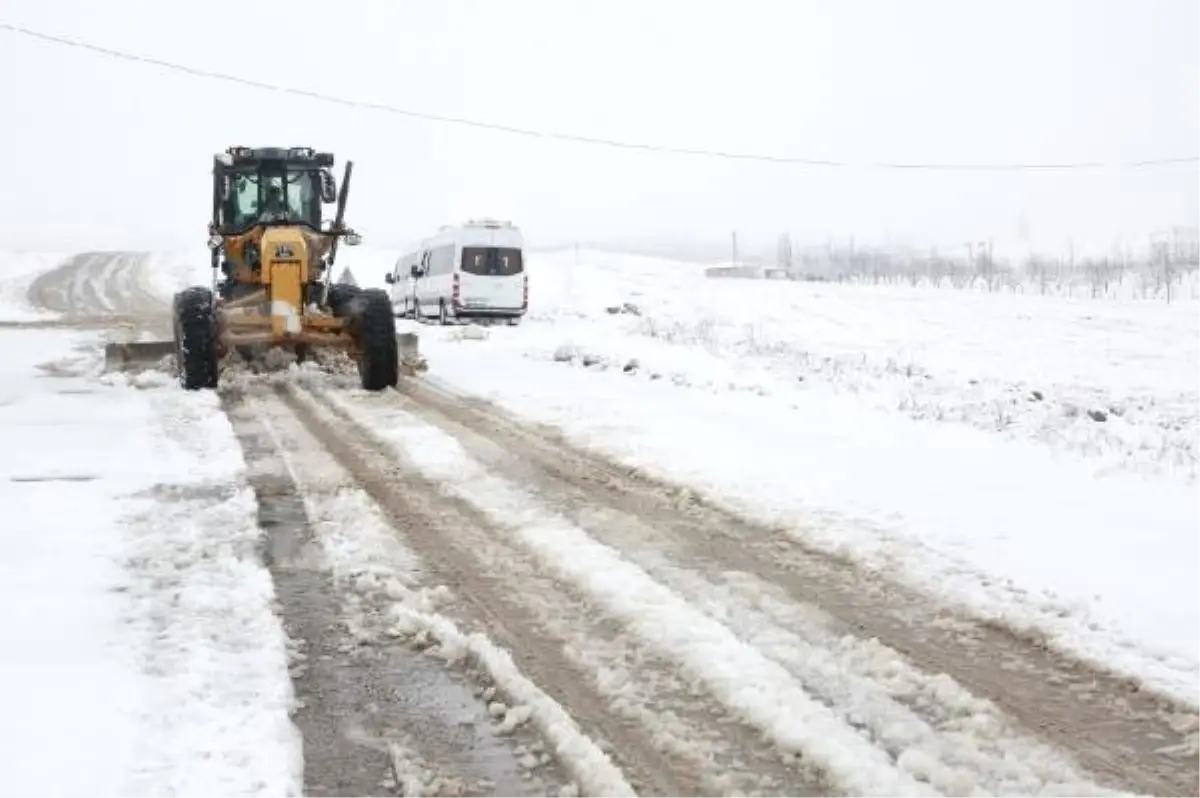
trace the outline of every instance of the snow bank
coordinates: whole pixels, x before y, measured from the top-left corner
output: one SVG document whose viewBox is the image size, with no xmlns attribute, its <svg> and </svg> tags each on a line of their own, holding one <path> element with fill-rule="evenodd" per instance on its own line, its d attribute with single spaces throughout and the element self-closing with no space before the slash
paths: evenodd
<svg viewBox="0 0 1200 798">
<path fill-rule="evenodd" d="M 5 749 L 5 792 L 24 795 L 231 794 L 300 794 L 301 743 L 288 715 L 292 699 L 283 632 L 271 609 L 273 594 L 269 577 L 258 561 L 254 499 L 244 486 L 239 450 L 213 396 L 186 395 L 154 378 L 96 381 L 102 342 L 80 333 L 0 329 L 0 424 L 10 455 L 0 463 L 0 499 L 8 513 L 0 539 L 0 621 L 7 633 L 0 671 L 0 745 Z"/>
</svg>

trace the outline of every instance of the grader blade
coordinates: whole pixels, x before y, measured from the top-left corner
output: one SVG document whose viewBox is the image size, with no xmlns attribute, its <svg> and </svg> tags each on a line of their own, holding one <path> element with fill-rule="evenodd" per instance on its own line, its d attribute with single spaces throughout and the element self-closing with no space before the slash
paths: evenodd
<svg viewBox="0 0 1200 798">
<path fill-rule="evenodd" d="M 152 341 L 144 342 L 109 343 L 105 347 L 105 370 L 110 371 L 120 371 L 155 367 L 165 358 L 174 355 L 176 350 L 174 341 Z"/>
</svg>

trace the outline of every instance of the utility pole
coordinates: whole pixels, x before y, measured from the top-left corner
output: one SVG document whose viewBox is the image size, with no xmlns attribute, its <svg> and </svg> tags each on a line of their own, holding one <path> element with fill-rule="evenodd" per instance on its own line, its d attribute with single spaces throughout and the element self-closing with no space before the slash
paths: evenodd
<svg viewBox="0 0 1200 798">
<path fill-rule="evenodd" d="M 732 259 L 731 263 L 735 266 L 738 265 L 738 254 L 737 235 L 736 231 L 732 231 Z"/>
</svg>

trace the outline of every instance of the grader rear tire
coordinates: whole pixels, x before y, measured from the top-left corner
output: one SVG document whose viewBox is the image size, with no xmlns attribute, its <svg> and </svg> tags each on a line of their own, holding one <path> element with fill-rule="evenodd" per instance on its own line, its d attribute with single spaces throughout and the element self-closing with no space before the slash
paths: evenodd
<svg viewBox="0 0 1200 798">
<path fill-rule="evenodd" d="M 177 349 L 176 356 L 180 385 L 186 390 L 217 389 L 219 380 L 218 363 L 218 333 L 212 291 L 204 287 L 192 287 L 177 293 L 174 298 L 173 309 L 173 322 Z"/>
<path fill-rule="evenodd" d="M 360 353 L 358 365 L 362 388 L 369 391 L 380 391 L 397 385 L 399 377 L 399 361 L 395 322 L 390 297 L 381 289 L 365 289 L 358 296 L 359 303 L 354 326 L 357 334 Z"/>
</svg>

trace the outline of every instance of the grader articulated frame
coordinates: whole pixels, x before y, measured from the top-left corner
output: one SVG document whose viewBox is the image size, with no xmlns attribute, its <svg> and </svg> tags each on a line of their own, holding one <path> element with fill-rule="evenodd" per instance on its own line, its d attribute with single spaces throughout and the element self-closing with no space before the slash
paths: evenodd
<svg viewBox="0 0 1200 798">
<path fill-rule="evenodd" d="M 174 295 L 172 311 L 174 341 L 112 345 L 114 357 L 161 359 L 165 353 L 174 353 L 181 387 L 192 390 L 218 387 L 221 359 L 234 349 L 252 358 L 256 351 L 278 347 L 291 351 L 302 361 L 313 347 L 341 349 L 356 361 L 363 389 L 378 391 L 398 384 L 399 354 L 391 300 L 385 291 L 331 282 L 339 240 L 352 247 L 362 240 L 343 222 L 353 165 L 347 161 L 339 190 L 332 173 L 333 155 L 304 147 L 280 148 L 251 148 L 237 146 L 214 157 L 209 247 L 213 272 L 212 287 L 190 287 Z M 323 205 L 337 203 L 333 220 L 322 220 Z"/>
</svg>

